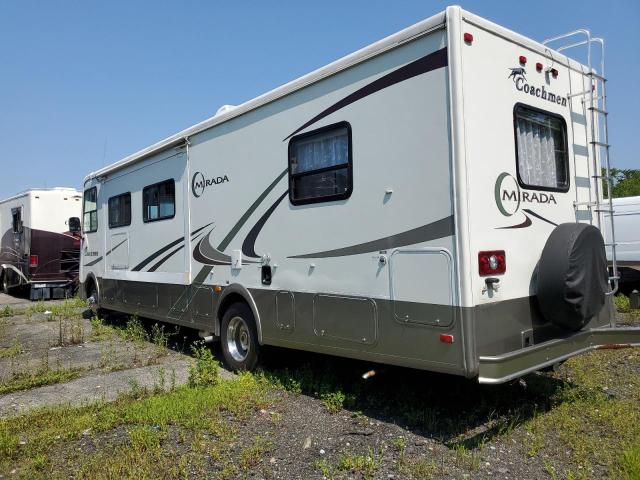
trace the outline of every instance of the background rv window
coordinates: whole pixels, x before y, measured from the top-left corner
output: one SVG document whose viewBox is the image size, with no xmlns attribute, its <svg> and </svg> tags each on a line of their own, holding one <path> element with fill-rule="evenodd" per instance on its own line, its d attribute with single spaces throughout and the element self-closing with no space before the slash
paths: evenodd
<svg viewBox="0 0 640 480">
<path fill-rule="evenodd" d="M 97 200 L 97 191 L 96 186 L 84 191 L 83 216 L 83 230 L 85 233 L 89 233 L 97 231 L 98 227 Z"/>
<path fill-rule="evenodd" d="M 348 123 L 342 122 L 291 138 L 289 145 L 289 194 L 291 202 L 296 205 L 349 198 L 353 187 L 352 176 L 351 130 Z"/>
<path fill-rule="evenodd" d="M 173 218 L 175 214 L 175 184 L 173 179 L 148 186 L 143 189 L 143 218 L 144 222 Z"/>
<path fill-rule="evenodd" d="M 12 211 L 12 227 L 13 233 L 22 233 L 23 230 L 21 214 L 22 213 L 22 209 L 23 208 L 19 207 L 17 208 L 13 208 Z"/>
<path fill-rule="evenodd" d="M 551 113 L 518 104 L 514 110 L 514 118 L 517 153 L 517 170 L 519 182 L 523 187 L 542 190 L 567 191 L 569 187 L 566 124 L 563 118 Z"/>
<path fill-rule="evenodd" d="M 108 208 L 109 228 L 113 228 L 131 225 L 131 196 L 129 192 L 109 198 L 108 203 Z"/>
</svg>

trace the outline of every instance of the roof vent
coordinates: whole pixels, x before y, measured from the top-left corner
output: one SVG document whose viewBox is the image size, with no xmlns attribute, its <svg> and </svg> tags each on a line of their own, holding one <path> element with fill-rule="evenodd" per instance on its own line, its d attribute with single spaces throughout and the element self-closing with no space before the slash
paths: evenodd
<svg viewBox="0 0 640 480">
<path fill-rule="evenodd" d="M 216 115 L 216 116 L 224 114 L 236 108 L 236 106 L 234 105 L 223 105 L 217 110 Z"/>
</svg>

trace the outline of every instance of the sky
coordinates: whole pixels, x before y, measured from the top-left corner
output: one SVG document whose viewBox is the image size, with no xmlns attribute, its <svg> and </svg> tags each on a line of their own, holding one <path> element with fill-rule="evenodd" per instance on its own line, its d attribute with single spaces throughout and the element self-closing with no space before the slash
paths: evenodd
<svg viewBox="0 0 640 480">
<path fill-rule="evenodd" d="M 0 0 L 0 199 L 29 188 L 63 186 L 80 188 L 85 175 L 211 116 L 224 104 L 239 104 L 445 9 L 447 3 L 439 1 L 382 1 L 374 0 L 306 2 L 231 1 L 225 2 L 110 0 L 62 1 Z M 584 27 L 606 40 L 610 139 L 612 164 L 620 168 L 640 168 L 639 140 L 640 84 L 640 56 L 636 40 L 640 27 L 640 1 L 555 1 L 516 2 L 486 1 L 460 1 L 461 7 L 536 40 Z"/>
</svg>

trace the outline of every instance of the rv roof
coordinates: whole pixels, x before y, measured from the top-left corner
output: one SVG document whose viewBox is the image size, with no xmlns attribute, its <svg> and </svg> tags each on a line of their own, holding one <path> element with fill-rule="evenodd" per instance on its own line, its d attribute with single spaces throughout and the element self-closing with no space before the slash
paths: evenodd
<svg viewBox="0 0 640 480">
<path fill-rule="evenodd" d="M 537 42 L 464 10 L 457 6 L 451 6 L 444 11 L 417 23 L 303 76 L 233 108 L 218 113 L 212 117 L 192 126 L 86 176 L 84 181 L 103 176 L 169 148 L 181 144 L 189 137 L 276 100 L 382 53 L 428 33 L 444 25 L 449 10 L 459 10 L 462 19 L 479 27 L 493 32 L 544 56 L 550 57 L 552 51 L 554 61 L 576 69 L 586 68 L 573 60 Z"/>
<path fill-rule="evenodd" d="M 17 193 L 17 194 L 2 200 L 0 200 L 0 203 L 4 203 L 8 201 L 12 200 L 26 196 L 31 193 L 42 192 L 49 192 L 53 191 L 68 192 L 80 195 L 83 193 L 74 188 L 66 187 L 52 187 L 50 188 L 33 188 Z"/>
</svg>

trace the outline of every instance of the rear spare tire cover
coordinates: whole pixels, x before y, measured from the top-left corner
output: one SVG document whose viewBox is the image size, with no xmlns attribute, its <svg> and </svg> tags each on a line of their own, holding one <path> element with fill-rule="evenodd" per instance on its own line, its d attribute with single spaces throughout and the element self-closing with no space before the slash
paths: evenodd
<svg viewBox="0 0 640 480">
<path fill-rule="evenodd" d="M 537 288 L 538 303 L 545 319 L 561 327 L 572 330 L 579 330 L 600 312 L 605 302 L 605 295 L 608 289 L 608 278 L 607 263 L 604 243 L 600 230 L 591 225 L 576 223 L 566 223 L 557 226 L 550 235 L 542 252 L 538 267 Z"/>
</svg>

